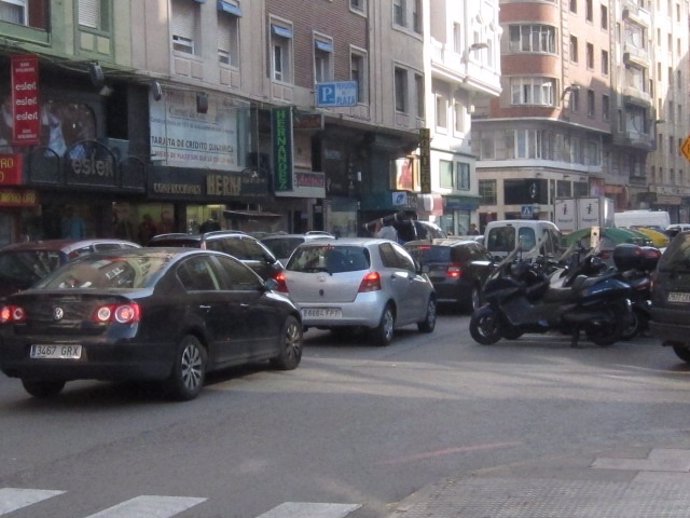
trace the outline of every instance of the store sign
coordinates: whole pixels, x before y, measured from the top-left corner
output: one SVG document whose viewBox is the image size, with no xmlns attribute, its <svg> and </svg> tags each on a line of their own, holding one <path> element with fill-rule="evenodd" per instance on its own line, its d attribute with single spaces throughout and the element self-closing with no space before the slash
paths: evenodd
<svg viewBox="0 0 690 518">
<path fill-rule="evenodd" d="M 431 166 L 430 137 L 430 132 L 429 128 L 420 128 L 419 133 L 419 170 L 421 193 L 431 193 Z"/>
<path fill-rule="evenodd" d="M 116 162 L 114 154 L 105 146 L 96 141 L 83 141 L 69 148 L 65 154 L 64 165 L 66 176 L 70 184 L 102 186 L 116 186 Z"/>
<path fill-rule="evenodd" d="M 231 169 L 238 168 L 238 150 L 239 146 L 238 133 L 239 115 L 246 106 L 230 97 L 210 94 L 204 99 L 207 105 L 205 110 L 200 110 L 199 101 L 195 92 L 180 91 L 164 89 L 162 99 L 157 101 L 151 96 L 149 101 L 150 111 L 150 143 L 153 160 L 167 166 L 208 169 Z"/>
<path fill-rule="evenodd" d="M 272 112 L 272 124 L 274 163 L 274 192 L 292 191 L 293 187 L 293 158 L 292 109 L 288 106 L 283 108 L 274 108 Z"/>
<path fill-rule="evenodd" d="M 12 142 L 16 145 L 31 145 L 39 143 L 41 122 L 40 117 L 39 95 L 38 58 L 34 56 L 28 56 L 16 55 L 11 58 L 12 117 L 13 123 Z"/>
<path fill-rule="evenodd" d="M 6 189 L 0 189 L 0 207 L 32 207 L 37 205 L 38 201 L 38 197 L 36 191 L 30 190 L 22 190 L 18 191 Z"/>
<path fill-rule="evenodd" d="M 18 154 L 0 154 L 0 185 L 21 185 L 23 182 L 23 164 L 22 155 Z"/>
</svg>

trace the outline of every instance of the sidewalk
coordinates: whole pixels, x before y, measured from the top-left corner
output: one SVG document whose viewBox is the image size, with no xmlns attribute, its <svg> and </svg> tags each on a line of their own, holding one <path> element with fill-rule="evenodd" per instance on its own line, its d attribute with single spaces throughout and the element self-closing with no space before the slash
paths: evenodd
<svg viewBox="0 0 690 518">
<path fill-rule="evenodd" d="M 464 476 L 444 480 L 426 487 L 401 501 L 389 518 L 690 518 L 690 449 L 629 448 L 613 451 L 600 452 L 592 456 L 553 457 L 476 472 Z"/>
</svg>

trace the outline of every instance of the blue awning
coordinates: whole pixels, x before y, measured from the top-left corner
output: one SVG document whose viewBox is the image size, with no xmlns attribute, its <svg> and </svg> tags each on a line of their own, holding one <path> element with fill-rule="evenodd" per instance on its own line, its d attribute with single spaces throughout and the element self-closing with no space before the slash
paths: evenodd
<svg viewBox="0 0 690 518">
<path fill-rule="evenodd" d="M 326 52 L 332 53 L 333 51 L 333 44 L 330 42 L 328 42 L 320 40 L 315 40 L 315 45 L 317 49 Z"/>
<path fill-rule="evenodd" d="M 218 0 L 218 10 L 241 18 L 242 14 L 240 7 L 236 3 L 223 0 Z"/>
<path fill-rule="evenodd" d="M 274 24 L 271 25 L 273 33 L 281 37 L 291 39 L 293 36 L 292 30 L 289 28 L 282 26 Z"/>
</svg>

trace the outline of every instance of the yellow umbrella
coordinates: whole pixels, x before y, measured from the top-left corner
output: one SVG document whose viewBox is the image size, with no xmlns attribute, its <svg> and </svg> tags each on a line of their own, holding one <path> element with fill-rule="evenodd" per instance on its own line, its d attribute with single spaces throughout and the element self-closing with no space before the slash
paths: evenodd
<svg viewBox="0 0 690 518">
<path fill-rule="evenodd" d="M 646 235 L 652 241 L 653 245 L 658 248 L 662 248 L 668 246 L 669 241 L 669 237 L 665 234 L 659 231 L 650 228 L 642 227 L 636 227 L 635 230 Z"/>
</svg>

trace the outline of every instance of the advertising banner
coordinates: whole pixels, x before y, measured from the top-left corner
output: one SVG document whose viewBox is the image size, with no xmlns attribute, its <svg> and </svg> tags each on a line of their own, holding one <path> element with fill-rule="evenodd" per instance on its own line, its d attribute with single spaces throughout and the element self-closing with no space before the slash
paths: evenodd
<svg viewBox="0 0 690 518">
<path fill-rule="evenodd" d="M 283 108 L 274 108 L 272 112 L 272 125 L 274 162 L 274 192 L 293 191 L 293 156 L 292 111 L 291 107 L 285 107 Z"/>
<path fill-rule="evenodd" d="M 431 166 L 430 137 L 430 132 L 429 128 L 420 128 L 419 133 L 419 163 L 421 191 L 423 193 L 431 193 Z"/>
<path fill-rule="evenodd" d="M 23 182 L 23 160 L 21 154 L 0 154 L 0 185 L 21 185 Z"/>
<path fill-rule="evenodd" d="M 154 161 L 159 161 L 161 165 L 177 167 L 212 169 L 238 169 L 238 149 L 240 145 L 238 138 L 239 113 L 243 107 L 234 99 L 228 96 L 210 95 L 203 101 L 208 103 L 202 111 L 198 106 L 199 100 L 196 92 L 180 91 L 164 89 L 162 99 L 157 101 L 150 96 L 150 116 L 151 150 Z"/>
<path fill-rule="evenodd" d="M 11 84 L 12 90 L 11 94 L 13 130 L 12 137 L 12 143 L 16 145 L 32 145 L 39 144 L 41 123 L 40 116 L 39 96 L 38 57 L 32 56 L 14 55 L 11 59 Z"/>
</svg>

